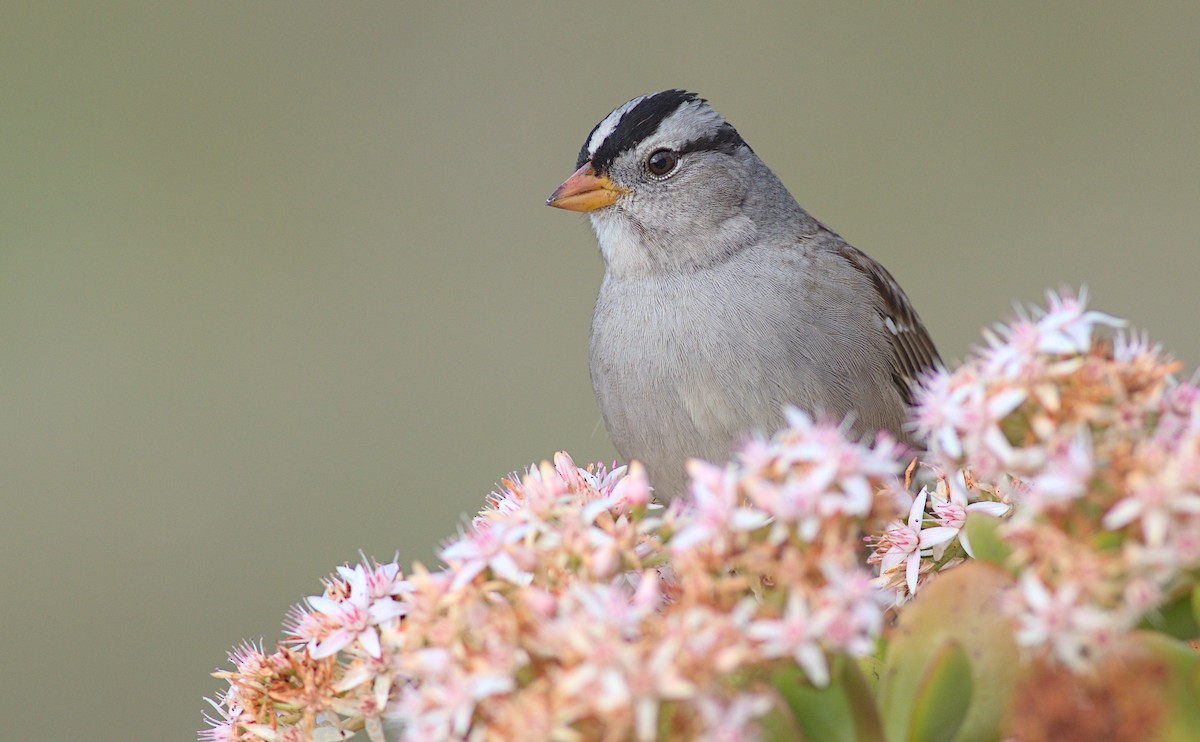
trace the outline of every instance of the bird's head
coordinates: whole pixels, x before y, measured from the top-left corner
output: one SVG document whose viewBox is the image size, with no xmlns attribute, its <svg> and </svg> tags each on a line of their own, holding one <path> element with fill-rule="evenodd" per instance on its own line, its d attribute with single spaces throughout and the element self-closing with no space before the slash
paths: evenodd
<svg viewBox="0 0 1200 742">
<path fill-rule="evenodd" d="M 588 213 L 610 272 L 658 272 L 699 267 L 720 260 L 753 242 L 757 228 L 747 204 L 764 168 L 736 130 L 703 99 L 692 93 L 674 89 L 635 98 L 615 109 L 592 129 L 578 155 L 575 172 L 546 200 L 549 206 Z"/>
</svg>

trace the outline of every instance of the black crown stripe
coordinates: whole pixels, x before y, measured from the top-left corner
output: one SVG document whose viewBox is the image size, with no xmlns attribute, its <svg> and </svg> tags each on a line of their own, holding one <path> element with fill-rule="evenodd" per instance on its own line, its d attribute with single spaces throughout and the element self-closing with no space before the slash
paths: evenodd
<svg viewBox="0 0 1200 742">
<path fill-rule="evenodd" d="M 664 120 L 685 104 L 696 101 L 706 102 L 693 93 L 677 89 L 671 89 L 648 96 L 622 115 L 610 134 L 600 145 L 590 159 L 592 167 L 597 173 L 605 173 L 620 154 L 635 147 L 655 132 Z M 731 151 L 745 144 L 734 128 L 726 122 L 714 134 L 691 142 L 681 148 L 681 153 L 704 150 Z M 589 160 L 588 143 L 600 124 L 596 125 L 584 143 L 577 158 L 576 170 Z"/>
</svg>

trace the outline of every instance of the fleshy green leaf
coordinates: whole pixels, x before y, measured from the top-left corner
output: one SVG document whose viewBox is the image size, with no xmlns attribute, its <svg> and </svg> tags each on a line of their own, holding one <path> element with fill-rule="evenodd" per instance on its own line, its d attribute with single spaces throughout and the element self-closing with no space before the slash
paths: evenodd
<svg viewBox="0 0 1200 742">
<path fill-rule="evenodd" d="M 869 683 L 853 660 L 840 656 L 832 659 L 831 683 L 825 688 L 815 688 L 806 681 L 802 673 L 791 667 L 777 671 L 771 676 L 771 682 L 785 700 L 804 739 L 816 742 L 883 742 L 882 722 Z"/>
<path fill-rule="evenodd" d="M 957 641 L 949 640 L 931 661 L 917 692 L 907 739 L 913 742 L 952 742 L 961 727 L 969 709 L 973 690 L 970 662 L 965 651 Z"/>
<path fill-rule="evenodd" d="M 918 705 L 938 702 L 939 698 L 922 696 L 921 692 L 930 669 L 949 643 L 956 643 L 969 661 L 970 687 L 981 690 L 970 697 L 955 739 L 964 742 L 996 740 L 1019 672 L 1019 655 L 1013 636 L 1011 621 L 1000 607 L 1001 595 L 1014 584 L 1011 575 L 994 565 L 976 561 L 952 569 L 940 575 L 920 591 L 912 603 L 903 610 L 892 634 L 879 683 L 879 695 L 884 728 L 889 742 L 922 742 L 909 735 L 913 732 Z M 961 697 L 954 695 L 940 700 L 951 704 L 964 702 Z"/>
<path fill-rule="evenodd" d="M 771 682 L 785 700 L 796 723 L 800 728 L 805 740 L 827 740 L 831 742 L 855 742 L 853 718 L 848 700 L 837 678 L 831 678 L 830 684 L 824 688 L 817 688 L 808 683 L 802 672 L 792 666 L 776 671 L 771 677 Z"/>
<path fill-rule="evenodd" d="M 998 530 L 1003 520 L 978 512 L 973 512 L 968 514 L 965 524 L 965 528 L 974 556 L 977 560 L 1005 568 L 1012 548 L 1001 539 Z"/>
<path fill-rule="evenodd" d="M 871 680 L 863 674 L 861 664 L 847 658 L 842 667 L 841 680 L 854 721 L 857 742 L 883 742 L 884 738 L 882 721 L 874 692 Z"/>
<path fill-rule="evenodd" d="M 777 704 L 758 722 L 764 742 L 795 742 L 804 738 L 794 718 L 790 708 L 786 708 L 782 705 Z"/>
<path fill-rule="evenodd" d="M 1200 628 L 1198 624 L 1196 612 L 1197 604 L 1197 591 L 1194 590 L 1170 602 L 1154 613 L 1146 616 L 1141 623 L 1140 628 L 1161 632 L 1178 639 L 1190 640 L 1200 637 Z"/>
<path fill-rule="evenodd" d="M 876 649 L 873 654 L 857 658 L 857 669 L 863 677 L 872 693 L 876 691 L 880 674 L 882 670 L 882 658 L 885 654 L 886 643 L 881 638 L 876 643 Z"/>
</svg>

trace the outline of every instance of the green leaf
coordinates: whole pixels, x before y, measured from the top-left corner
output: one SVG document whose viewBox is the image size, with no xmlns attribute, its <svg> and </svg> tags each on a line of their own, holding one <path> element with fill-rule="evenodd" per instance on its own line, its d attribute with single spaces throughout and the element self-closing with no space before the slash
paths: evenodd
<svg viewBox="0 0 1200 742">
<path fill-rule="evenodd" d="M 785 700 L 804 739 L 818 742 L 884 742 L 882 723 L 869 682 L 860 670 L 856 661 L 844 656 L 831 657 L 831 682 L 826 688 L 816 688 L 809 683 L 801 672 L 792 666 L 776 671 L 771 678 L 771 682 Z M 768 738 L 776 739 L 768 729 Z"/>
<path fill-rule="evenodd" d="M 765 742 L 796 742 L 804 738 L 789 709 L 776 704 L 765 716 L 759 719 L 759 726 Z M 665 738 L 660 732 L 660 738 Z"/>
<path fill-rule="evenodd" d="M 1172 601 L 1153 613 L 1144 617 L 1139 628 L 1160 632 L 1179 639 L 1189 640 L 1200 637 L 1200 625 L 1197 620 L 1197 591 L 1193 590 Z"/>
<path fill-rule="evenodd" d="M 1010 574 L 991 564 L 976 561 L 945 571 L 920 591 L 912 603 L 902 610 L 890 640 L 878 686 L 884 731 L 889 742 L 924 742 L 911 737 L 920 704 L 939 700 L 923 694 L 927 677 L 935 665 L 949 644 L 956 643 L 969 661 L 970 687 L 983 690 L 970 695 L 955 739 L 961 742 L 996 740 L 1019 672 L 1019 653 L 1013 638 L 1012 623 L 1000 606 L 1002 595 L 1014 584 Z M 950 704 L 962 704 L 962 699 L 954 695 L 943 700 Z M 956 667 L 950 666 L 942 672 L 955 672 L 951 677 L 958 677 Z"/>
<path fill-rule="evenodd" d="M 965 651 L 957 641 L 949 640 L 931 661 L 917 692 L 907 739 L 913 742 L 952 742 L 962 725 L 970 706 L 973 687 L 970 662 Z"/>
<path fill-rule="evenodd" d="M 854 721 L 857 742 L 885 742 L 882 721 L 874 693 L 871 680 L 862 671 L 862 664 L 847 658 L 842 665 L 841 681 Z"/>
<path fill-rule="evenodd" d="M 998 530 L 1003 520 L 978 512 L 968 513 L 965 525 L 965 529 L 975 558 L 980 561 L 1006 568 L 1008 559 L 1012 551 L 1010 546 L 1001 539 Z"/>
<path fill-rule="evenodd" d="M 857 669 L 867 683 L 872 695 L 877 688 L 879 676 L 882 670 L 882 658 L 885 654 L 886 643 L 880 638 L 876 643 L 876 648 L 873 654 L 857 658 Z"/>
<path fill-rule="evenodd" d="M 777 671 L 771 675 L 771 682 L 785 700 L 805 740 L 836 742 L 855 742 L 854 722 L 849 701 L 837 678 L 831 678 L 830 684 L 824 688 L 817 688 L 811 685 L 801 671 L 792 666 Z"/>
<path fill-rule="evenodd" d="M 1126 540 L 1124 534 L 1114 531 L 1102 531 L 1091 538 L 1091 543 L 1097 550 L 1110 552 L 1119 550 Z M 1096 520 L 1103 516 L 1099 513 L 1097 513 Z"/>
</svg>

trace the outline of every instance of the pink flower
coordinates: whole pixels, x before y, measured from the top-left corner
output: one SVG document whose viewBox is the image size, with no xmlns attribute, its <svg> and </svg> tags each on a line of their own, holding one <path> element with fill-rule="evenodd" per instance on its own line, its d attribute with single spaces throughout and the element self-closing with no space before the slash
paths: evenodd
<svg viewBox="0 0 1200 742">
<path fill-rule="evenodd" d="M 208 698 L 203 699 L 214 709 L 215 715 L 205 710 L 203 715 L 207 728 L 200 731 L 198 735 L 199 742 L 237 742 L 242 738 L 239 731 L 239 719 L 243 710 L 231 696 L 227 694 L 215 700 Z"/>
<path fill-rule="evenodd" d="M 584 523 L 592 524 L 601 513 L 608 512 L 618 515 L 627 513 L 632 509 L 650 506 L 652 489 L 645 469 L 640 462 L 635 461 L 629 466 L 627 474 L 624 466 L 616 470 L 608 476 L 612 481 L 593 481 L 594 488 L 601 497 L 589 502 L 580 512 Z"/>
<path fill-rule="evenodd" d="M 698 465 L 691 473 L 699 497 L 723 492 L 725 507 L 736 503 L 743 492 L 756 507 L 745 509 L 737 515 L 740 523 L 751 529 L 765 524 L 768 517 L 775 522 L 768 540 L 778 544 L 794 533 L 807 543 L 816 539 L 823 526 L 838 517 L 862 518 L 871 511 L 879 481 L 889 479 L 899 473 L 898 457 L 902 448 L 884 433 L 870 445 L 847 439 L 847 426 L 816 422 L 807 414 L 793 407 L 784 411 L 789 425 L 769 440 L 753 439 L 738 454 L 742 464 L 721 470 L 709 465 Z M 697 534 L 693 531 L 684 543 Z"/>
<path fill-rule="evenodd" d="M 814 422 L 808 414 L 794 407 L 784 409 L 788 426 L 777 435 L 773 442 L 780 465 L 788 467 L 798 463 L 810 464 L 819 469 L 828 469 L 831 483 L 836 475 L 857 479 L 869 476 L 889 476 L 898 472 L 897 460 L 902 452 L 902 447 L 885 434 L 879 435 L 870 447 L 848 438 L 849 422 L 838 425 Z M 851 489 L 858 489 L 858 484 L 852 484 Z"/>
<path fill-rule="evenodd" d="M 822 637 L 823 644 L 831 650 L 848 652 L 857 656 L 865 656 L 874 652 L 874 640 L 882 630 L 885 606 L 895 601 L 892 591 L 880 590 L 871 574 L 866 569 L 858 568 L 847 570 L 824 563 L 821 570 L 826 583 L 819 592 L 817 602 L 821 609 L 833 616 Z"/>
<path fill-rule="evenodd" d="M 716 537 L 739 531 L 754 530 L 768 523 L 769 517 L 760 510 L 741 506 L 742 497 L 738 485 L 738 471 L 733 465 L 722 468 L 697 459 L 688 462 L 688 471 L 691 478 L 690 496 L 686 502 L 687 524 L 671 538 L 670 548 L 677 553 Z"/>
<path fill-rule="evenodd" d="M 464 739 L 472 727 L 474 714 L 479 703 L 489 698 L 510 692 L 514 687 L 514 680 L 507 675 L 484 671 L 466 672 L 458 664 L 447 664 L 441 676 L 424 678 L 421 686 L 411 686 L 405 689 L 398 702 L 384 713 L 385 718 L 403 720 L 403 739 L 424 742 L 431 739 Z"/>
<path fill-rule="evenodd" d="M 957 462 L 964 454 L 964 435 L 979 428 L 986 418 L 985 403 L 985 388 L 974 376 L 973 370 L 965 366 L 952 374 L 943 369 L 925 376 L 921 387 L 917 389 L 915 415 L 913 424 L 918 437 L 929 440 L 932 451 L 950 462 Z"/>
<path fill-rule="evenodd" d="M 983 334 L 988 347 L 981 353 L 986 376 L 1012 382 L 1022 381 L 1036 374 L 1041 363 L 1038 353 L 1042 340 L 1040 327 L 1024 317 L 1006 325 L 998 324 L 994 330 L 984 330 Z"/>
<path fill-rule="evenodd" d="M 629 466 L 628 473 L 623 475 L 611 487 L 611 496 L 629 508 L 645 507 L 649 504 L 652 491 L 645 468 L 640 462 L 634 461 Z"/>
<path fill-rule="evenodd" d="M 643 622 L 654 613 L 659 601 L 656 579 L 647 574 L 632 596 L 620 588 L 608 586 L 576 587 L 561 598 L 560 615 L 546 629 L 550 645 L 572 659 L 571 667 L 556 678 L 555 687 L 564 698 L 593 709 L 600 715 L 613 716 L 626 709 L 632 710 L 638 740 L 654 740 L 660 704 L 664 701 L 687 699 L 695 693 L 695 685 L 681 673 L 679 663 L 685 636 L 671 632 L 651 643 L 640 641 Z"/>
<path fill-rule="evenodd" d="M 1171 476 L 1176 462 L 1172 461 L 1166 464 L 1159 477 L 1140 476 L 1131 478 L 1128 495 L 1114 504 L 1102 520 L 1104 527 L 1115 531 L 1135 521 L 1140 521 L 1142 534 L 1147 545 L 1153 547 L 1162 546 L 1165 542 L 1173 521 L 1178 520 L 1179 516 L 1200 515 L 1200 494 L 1175 485 L 1181 484 Z"/>
<path fill-rule="evenodd" d="M 1060 295 L 1052 291 L 1047 291 L 1048 310 L 1036 321 L 1040 336 L 1038 350 L 1043 353 L 1064 355 L 1086 353 L 1090 348 L 1094 331 L 1097 326 L 1119 328 L 1125 326 L 1125 321 L 1097 311 L 1086 311 L 1087 290 L 1085 285 L 1080 291 L 1077 297 L 1065 291 Z"/>
<path fill-rule="evenodd" d="M 509 521 L 490 521 L 477 519 L 471 531 L 445 546 L 438 554 L 455 573 L 451 590 L 458 590 L 489 568 L 497 578 L 519 585 L 528 585 L 532 579 L 532 574 L 522 568 L 513 555 L 521 550 L 518 544 L 535 530 L 532 525 Z"/>
<path fill-rule="evenodd" d="M 1014 596 L 1017 602 L 1016 615 L 1019 624 L 1015 636 L 1020 645 L 1031 647 L 1049 644 L 1058 659 L 1074 669 L 1082 669 L 1099 652 L 1106 648 L 1123 628 L 1114 616 L 1082 601 L 1082 591 L 1078 584 L 1068 582 L 1051 591 L 1032 571 L 1021 574 L 1018 593 Z"/>
<path fill-rule="evenodd" d="M 969 556 L 974 557 L 965 528 L 966 519 L 970 512 L 978 512 L 995 517 L 1002 517 L 1009 511 L 1009 505 L 1000 502 L 986 501 L 968 502 L 967 490 L 963 472 L 957 471 L 946 484 L 947 497 L 942 497 L 935 493 L 930 496 L 931 509 L 936 520 L 942 527 L 953 529 L 964 550 Z"/>
<path fill-rule="evenodd" d="M 763 479 L 750 479 L 745 482 L 746 489 L 753 503 L 759 508 L 774 517 L 779 523 L 793 525 L 798 536 L 805 542 L 811 542 L 817 537 L 823 522 L 823 498 L 833 499 L 834 495 L 828 491 L 824 476 L 818 478 L 802 476 L 790 478 L 782 484 Z M 782 529 L 775 541 L 786 537 L 786 530 Z"/>
<path fill-rule="evenodd" d="M 761 694 L 744 694 L 735 697 L 732 701 L 720 697 L 704 696 L 698 699 L 696 705 L 704 722 L 705 726 L 696 742 L 758 742 L 762 739 L 761 730 L 756 722 L 771 710 L 773 703 L 769 696 Z"/>
<path fill-rule="evenodd" d="M 882 557 L 881 574 L 886 573 L 904 563 L 905 567 L 906 582 L 910 594 L 915 594 L 916 590 L 922 552 L 954 538 L 958 533 L 957 529 L 942 526 L 922 530 L 922 523 L 927 494 L 923 489 L 913 501 L 906 524 L 900 524 L 884 533 L 884 539 L 891 545 Z"/>
<path fill-rule="evenodd" d="M 760 643 L 760 651 L 767 657 L 789 657 L 795 660 L 813 684 L 818 687 L 825 687 L 829 681 L 829 671 L 824 652 L 819 642 L 826 629 L 830 625 L 832 616 L 827 613 L 811 614 L 807 600 L 799 590 L 790 590 L 784 612 L 780 619 L 762 619 L 752 622 L 746 629 L 746 635 Z"/>
<path fill-rule="evenodd" d="M 324 596 L 308 596 L 305 601 L 318 613 L 331 631 L 323 636 L 313 636 L 308 643 L 308 651 L 313 658 L 319 659 L 335 654 L 356 641 L 372 657 L 379 658 L 381 654 L 378 625 L 404 615 L 408 611 L 405 604 L 390 597 L 406 590 L 395 579 L 399 572 L 398 567 L 388 570 L 389 565 L 378 565 L 369 572 L 361 563 L 354 568 L 339 567 L 338 571 L 349 587 L 349 595 L 341 599 Z"/>
<path fill-rule="evenodd" d="M 677 636 L 669 636 L 640 664 L 632 668 L 627 668 L 626 683 L 633 700 L 636 733 L 640 742 L 651 742 L 657 738 L 658 715 L 663 701 L 690 699 L 696 694 L 696 686 L 682 672 L 677 660 L 684 638 Z"/>
<path fill-rule="evenodd" d="M 1033 477 L 1029 505 L 1037 509 L 1043 505 L 1051 506 L 1073 500 L 1086 494 L 1095 469 L 1092 441 L 1089 432 L 1082 428 L 1072 439 L 1053 441 L 1048 448 L 1048 457 L 1042 471 Z"/>
</svg>

